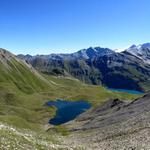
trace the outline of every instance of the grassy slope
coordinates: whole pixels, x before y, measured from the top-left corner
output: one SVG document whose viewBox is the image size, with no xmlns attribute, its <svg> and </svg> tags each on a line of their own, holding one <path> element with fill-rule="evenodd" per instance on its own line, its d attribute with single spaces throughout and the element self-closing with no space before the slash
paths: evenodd
<svg viewBox="0 0 150 150">
<path fill-rule="evenodd" d="M 69 100 L 86 100 L 93 104 L 93 106 L 95 106 L 99 105 L 105 101 L 109 99 L 118 98 L 125 100 L 133 99 L 137 97 L 137 95 L 128 94 L 126 93 L 112 92 L 101 86 L 90 85 L 84 84 L 77 80 L 72 78 L 57 77 L 53 76 L 44 75 L 47 80 L 53 81 L 57 84 L 57 89 L 54 89 L 56 90 L 52 92 L 52 99 L 61 98 Z M 56 95 L 54 94 L 55 92 L 56 94 Z"/>
<path fill-rule="evenodd" d="M 16 59 L 12 57 L 11 59 L 5 59 L 0 61 L 0 120 L 2 120 L 11 124 L 14 124 L 20 127 L 24 127 L 38 129 L 38 126 L 34 124 L 35 122 L 40 124 L 42 120 L 43 116 L 48 115 L 48 111 L 42 107 L 43 104 L 47 97 L 44 95 L 40 94 L 40 92 L 45 91 L 50 91 L 53 87 L 50 83 L 46 82 L 42 77 L 41 78 L 35 70 L 31 70 L 24 62 L 16 60 Z"/>
</svg>

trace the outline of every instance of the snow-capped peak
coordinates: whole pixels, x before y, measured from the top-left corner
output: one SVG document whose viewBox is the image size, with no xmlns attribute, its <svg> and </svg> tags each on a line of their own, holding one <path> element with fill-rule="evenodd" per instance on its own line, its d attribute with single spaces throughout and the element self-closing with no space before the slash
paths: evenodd
<svg viewBox="0 0 150 150">
<path fill-rule="evenodd" d="M 127 49 L 125 51 L 132 54 L 133 55 L 134 55 L 139 58 L 149 63 L 150 63 L 150 43 L 143 43 L 145 44 L 136 45 L 138 46 L 134 45 L 133 45 Z"/>
<path fill-rule="evenodd" d="M 137 47 L 134 43 L 131 47 L 130 45 L 130 49 L 137 48 Z"/>
<path fill-rule="evenodd" d="M 144 52 L 148 49 L 150 49 L 150 43 L 145 43 L 144 44 L 136 45 L 138 46 L 134 45 L 133 45 L 126 50 L 127 51 L 131 53 L 136 53 L 141 54 L 146 53 Z"/>
</svg>

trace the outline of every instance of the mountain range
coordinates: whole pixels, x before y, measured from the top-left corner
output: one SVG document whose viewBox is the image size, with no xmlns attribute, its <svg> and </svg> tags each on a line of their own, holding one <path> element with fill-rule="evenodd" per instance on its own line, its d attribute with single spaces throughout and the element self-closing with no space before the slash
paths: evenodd
<svg viewBox="0 0 150 150">
<path fill-rule="evenodd" d="M 31 65 L 36 69 L 41 72 L 46 74 L 60 76 L 69 76 L 74 77 L 88 84 L 101 85 L 111 88 L 120 88 L 136 90 L 145 91 L 149 89 L 150 81 L 150 43 L 146 43 L 137 46 L 133 45 L 127 49 L 122 52 L 116 52 L 108 48 L 103 48 L 99 47 L 84 49 L 74 53 L 70 54 L 61 54 L 39 55 L 34 56 L 28 55 L 18 55 L 18 57 L 24 60 Z"/>
</svg>

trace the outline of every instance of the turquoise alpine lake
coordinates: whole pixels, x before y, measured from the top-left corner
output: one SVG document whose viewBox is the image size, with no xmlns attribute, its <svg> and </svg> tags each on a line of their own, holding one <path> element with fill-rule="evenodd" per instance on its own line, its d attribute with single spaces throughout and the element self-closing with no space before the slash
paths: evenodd
<svg viewBox="0 0 150 150">
<path fill-rule="evenodd" d="M 140 91 L 132 90 L 122 89 L 108 88 L 108 90 L 115 92 L 122 92 L 132 94 L 144 94 L 144 92 Z"/>
<path fill-rule="evenodd" d="M 46 103 L 46 105 L 51 106 L 53 106 L 57 108 L 56 114 L 49 122 L 50 124 L 55 125 L 60 125 L 67 122 L 72 120 L 76 118 L 76 117 L 90 108 L 91 108 L 92 105 L 88 102 L 86 101 L 68 101 L 59 99 L 55 101 L 50 101 Z"/>
</svg>

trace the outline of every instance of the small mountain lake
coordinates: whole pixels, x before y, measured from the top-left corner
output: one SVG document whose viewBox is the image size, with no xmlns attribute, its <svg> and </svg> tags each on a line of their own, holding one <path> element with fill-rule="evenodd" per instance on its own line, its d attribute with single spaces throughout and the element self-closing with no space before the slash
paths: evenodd
<svg viewBox="0 0 150 150">
<path fill-rule="evenodd" d="M 144 94 L 144 92 L 140 91 L 132 90 L 122 89 L 108 88 L 108 90 L 115 92 L 122 92 L 132 94 Z"/>
<path fill-rule="evenodd" d="M 59 125 L 65 123 L 74 119 L 79 115 L 87 110 L 91 108 L 92 105 L 89 102 L 85 101 L 71 101 L 61 100 L 59 99 L 55 101 L 50 101 L 46 103 L 49 106 L 55 106 L 57 109 L 55 117 L 50 120 L 49 123 L 53 125 Z"/>
</svg>

